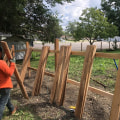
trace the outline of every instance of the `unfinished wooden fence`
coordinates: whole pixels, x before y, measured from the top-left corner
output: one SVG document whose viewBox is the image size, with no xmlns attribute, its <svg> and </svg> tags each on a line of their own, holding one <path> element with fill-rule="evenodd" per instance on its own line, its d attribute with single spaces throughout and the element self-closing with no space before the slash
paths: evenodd
<svg viewBox="0 0 120 120">
<path fill-rule="evenodd" d="M 55 50 L 49 50 L 49 48 L 48 46 L 46 51 L 42 50 L 42 53 L 43 54 L 40 59 L 38 69 L 33 68 L 27 65 L 24 66 L 26 70 L 26 68 L 30 69 L 35 70 L 39 73 L 36 74 L 35 82 L 33 88 L 33 92 L 32 90 L 33 95 L 36 95 L 35 91 L 39 91 L 37 92 L 40 93 L 40 88 L 42 84 L 42 79 L 43 81 L 44 74 L 49 76 L 54 77 L 53 85 L 53 89 L 51 91 L 50 101 L 51 103 L 55 102 L 58 106 L 63 105 L 65 93 L 66 86 L 66 82 L 79 86 L 80 88 L 76 105 L 75 116 L 80 119 L 82 119 L 82 115 L 84 111 L 84 107 L 88 90 L 92 90 L 91 91 L 106 97 L 108 97 L 112 99 L 112 103 L 110 115 L 110 120 L 118 120 L 119 116 L 120 102 L 120 60 L 120 54 L 114 53 L 98 53 L 96 52 L 96 48 L 94 45 L 90 46 L 87 46 L 87 48 L 85 52 L 81 52 L 71 51 L 71 47 L 69 46 L 62 46 L 60 50 L 59 49 L 59 45 L 55 45 L 57 46 Z M 114 94 L 112 94 L 96 88 L 94 87 L 89 86 L 90 77 L 92 70 L 92 66 L 94 58 L 94 57 L 107 58 L 115 59 L 119 59 L 119 62 L 117 75 L 116 79 L 115 90 Z M 81 78 L 81 82 L 77 82 L 68 78 L 67 75 L 69 64 L 70 55 L 76 55 L 83 56 L 85 57 L 84 61 L 83 70 Z M 47 57 L 49 53 L 55 53 L 56 57 L 56 70 L 54 74 L 50 73 L 45 71 L 45 67 L 47 59 Z M 18 82 L 21 87 L 20 87 L 24 96 L 27 98 L 28 98 L 28 96 L 24 88 L 23 82 L 22 82 L 24 78 L 22 79 L 18 73 L 16 73 L 17 75 L 15 76 L 19 76 Z M 10 53 L 8 54 L 6 46 L 3 45 L 4 48 L 6 52 L 8 58 L 11 58 Z M 35 49 L 32 48 L 32 51 L 36 51 L 41 52 L 41 50 Z M 32 53 L 30 52 L 29 51 L 27 56 L 28 56 Z M 57 38 L 55 43 L 59 43 Z M 25 60 L 24 58 L 23 64 L 25 64 Z M 36 86 L 36 84 L 37 83 L 40 85 Z M 42 66 L 41 68 L 41 64 L 45 64 Z M 29 50 L 31 49 L 30 47 Z M 45 55 L 43 55 L 44 54 L 45 52 Z M 28 59 L 29 61 L 29 56 Z M 57 89 L 56 87 L 57 85 Z"/>
</svg>

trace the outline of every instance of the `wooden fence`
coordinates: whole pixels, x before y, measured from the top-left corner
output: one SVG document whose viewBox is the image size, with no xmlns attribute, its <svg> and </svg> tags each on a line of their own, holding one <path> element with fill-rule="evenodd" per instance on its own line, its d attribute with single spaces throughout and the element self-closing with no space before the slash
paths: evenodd
<svg viewBox="0 0 120 120">
<path fill-rule="evenodd" d="M 37 71 L 37 72 L 33 87 L 32 95 L 38 95 L 40 92 L 40 90 L 42 83 L 44 75 L 44 74 L 49 76 L 54 77 L 53 86 L 51 91 L 50 100 L 51 105 L 53 102 L 57 104 L 58 106 L 63 105 L 63 104 L 65 97 L 66 82 L 79 86 L 80 87 L 78 97 L 77 104 L 76 102 L 75 116 L 81 120 L 82 119 L 82 115 L 84 111 L 84 108 L 87 94 L 88 90 L 91 90 L 93 92 L 112 99 L 112 105 L 110 115 L 110 120 L 118 120 L 119 116 L 120 100 L 120 92 L 119 94 L 120 88 L 120 62 L 119 60 L 118 70 L 116 78 L 115 90 L 114 94 L 112 94 L 96 88 L 94 87 L 89 86 L 89 83 L 92 70 L 93 61 L 95 57 L 106 58 L 115 59 L 119 59 L 120 61 L 120 54 L 116 53 L 101 53 L 96 52 L 96 46 L 92 45 L 87 46 L 87 48 L 85 52 L 83 52 L 71 51 L 71 46 L 62 46 L 60 50 L 59 49 L 59 45 L 58 39 L 56 39 L 55 46 L 55 50 L 50 50 L 49 47 L 44 46 L 42 50 L 36 49 L 34 49 L 28 46 L 26 51 L 26 55 L 23 61 L 21 73 L 20 75 L 18 71 L 17 70 L 17 66 L 16 69 L 15 76 L 17 77 L 18 83 L 25 98 L 28 98 L 28 95 L 24 87 L 23 81 L 27 68 L 30 70 L 32 69 L 33 70 Z M 74 80 L 69 79 L 67 76 L 69 64 L 70 55 L 74 55 L 83 56 L 85 57 L 84 62 L 82 74 L 81 78 L 81 82 L 77 82 Z M 46 63 L 47 58 L 49 53 L 55 53 L 55 70 L 56 70 L 54 74 L 50 73 L 45 71 Z M 41 52 L 41 54 L 38 68 L 37 69 L 30 67 L 30 63 L 29 65 L 30 60 L 30 56 L 32 52 L 33 51 Z M 1 42 L 2 45 L 6 54 L 9 59 L 12 58 L 11 54 L 5 42 Z M 16 50 L 12 50 L 13 54 L 15 51 Z"/>
</svg>

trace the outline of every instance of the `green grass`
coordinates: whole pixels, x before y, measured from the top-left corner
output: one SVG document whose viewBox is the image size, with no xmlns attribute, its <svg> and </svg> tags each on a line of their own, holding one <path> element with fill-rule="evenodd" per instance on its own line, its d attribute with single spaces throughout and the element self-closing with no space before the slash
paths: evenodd
<svg viewBox="0 0 120 120">
<path fill-rule="evenodd" d="M 115 82 L 117 71 L 116 67 L 114 63 L 113 59 L 101 58 L 95 58 L 93 63 L 93 67 L 92 71 L 90 84 L 93 86 L 96 86 L 96 83 L 99 82 L 103 84 L 103 86 L 106 86 L 107 90 L 111 91 L 112 93 L 114 89 Z M 77 81 L 80 81 L 81 79 L 82 72 L 84 60 L 84 57 L 78 56 L 71 56 L 70 61 L 69 72 L 68 76 L 69 74 L 69 78 L 73 79 Z M 116 60 L 117 65 L 118 64 L 118 60 Z M 97 82 L 95 82 L 96 80 Z"/>
<path fill-rule="evenodd" d="M 23 107 L 22 108 L 20 104 L 22 103 L 20 103 L 16 100 L 12 100 L 12 102 L 15 106 L 17 103 L 17 107 L 20 109 L 17 109 L 16 113 L 13 115 L 9 115 L 8 110 L 6 107 L 3 115 L 3 120 L 43 120 L 38 116 L 36 116 L 32 109 L 28 106 L 27 108 L 27 106 Z"/>
<path fill-rule="evenodd" d="M 102 83 L 104 87 L 105 85 L 106 87 L 109 91 L 113 91 L 114 89 L 115 82 L 116 78 L 117 70 L 113 59 L 103 58 L 94 58 L 93 67 L 91 77 L 92 78 L 90 82 L 91 85 L 94 86 L 98 85 L 98 82 Z M 79 56 L 71 55 L 70 60 L 69 71 L 68 76 L 69 78 L 74 80 L 79 81 L 81 80 L 82 70 L 83 68 L 84 58 L 83 56 Z M 48 56 L 46 68 L 48 70 L 51 72 L 55 72 L 55 60 L 54 56 Z M 36 67 L 36 68 L 38 67 L 39 57 L 37 57 L 31 61 L 31 63 L 32 67 Z M 120 53 L 120 50 L 115 50 L 117 51 L 103 51 L 101 52 L 112 53 Z M 117 65 L 118 64 L 118 60 L 116 60 Z"/>
</svg>

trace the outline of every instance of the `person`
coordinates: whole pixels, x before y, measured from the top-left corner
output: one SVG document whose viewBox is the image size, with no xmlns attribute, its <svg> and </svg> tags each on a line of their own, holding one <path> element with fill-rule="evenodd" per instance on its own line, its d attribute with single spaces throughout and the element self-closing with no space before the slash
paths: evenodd
<svg viewBox="0 0 120 120">
<path fill-rule="evenodd" d="M 11 115 L 15 113 L 16 111 L 16 106 L 15 108 L 11 102 L 10 95 L 11 88 L 13 88 L 13 83 L 12 85 L 11 77 L 14 72 L 15 68 L 15 63 L 14 63 L 15 61 L 11 59 L 10 61 L 10 65 L 8 66 L 6 62 L 3 60 L 2 59 L 2 49 L 0 46 L 0 120 L 2 119 L 2 117 L 5 106 L 7 106 L 7 108 L 8 108 Z"/>
</svg>

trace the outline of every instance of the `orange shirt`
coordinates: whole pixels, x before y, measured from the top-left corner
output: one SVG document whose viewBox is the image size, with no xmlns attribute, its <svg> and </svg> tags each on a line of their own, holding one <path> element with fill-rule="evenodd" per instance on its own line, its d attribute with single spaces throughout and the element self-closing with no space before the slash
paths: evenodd
<svg viewBox="0 0 120 120">
<path fill-rule="evenodd" d="M 9 68 L 5 61 L 1 60 L 0 61 L 0 88 L 13 88 L 13 83 L 12 85 L 11 77 L 14 72 L 15 68 L 15 63 L 11 62 L 10 65 L 10 66 Z"/>
</svg>

